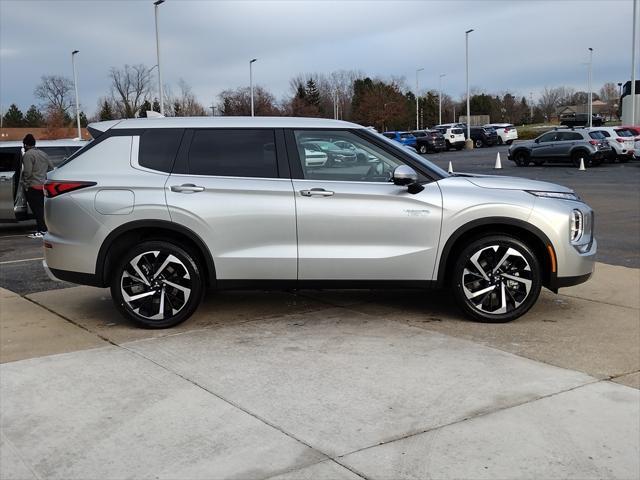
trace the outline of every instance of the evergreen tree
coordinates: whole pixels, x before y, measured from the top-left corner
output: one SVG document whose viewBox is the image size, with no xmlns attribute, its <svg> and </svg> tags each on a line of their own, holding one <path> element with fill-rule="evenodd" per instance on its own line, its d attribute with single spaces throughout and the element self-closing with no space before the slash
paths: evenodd
<svg viewBox="0 0 640 480">
<path fill-rule="evenodd" d="M 35 105 L 31 105 L 24 118 L 24 126 L 36 128 L 43 126 L 45 121 L 42 113 L 38 109 Z"/>
<path fill-rule="evenodd" d="M 302 83 L 298 85 L 296 93 L 295 98 L 302 100 L 306 100 L 306 91 L 304 86 Z"/>
<path fill-rule="evenodd" d="M 309 79 L 306 86 L 306 99 L 307 103 L 316 107 L 320 107 L 320 93 L 314 80 L 313 79 Z"/>
<path fill-rule="evenodd" d="M 174 112 L 173 112 L 175 117 L 178 117 L 183 116 L 182 111 L 181 105 L 179 101 L 175 101 L 173 107 Z"/>
<path fill-rule="evenodd" d="M 158 99 L 154 99 L 152 107 L 151 111 L 152 110 L 156 112 L 160 112 L 160 105 Z"/>
<path fill-rule="evenodd" d="M 9 108 L 5 114 L 3 118 L 3 126 L 9 128 L 14 127 L 23 127 L 24 121 L 23 114 L 16 104 L 11 104 Z"/>
<path fill-rule="evenodd" d="M 147 116 L 147 111 L 151 111 L 152 107 L 151 103 L 147 100 L 145 100 L 141 106 L 139 112 L 139 117 L 142 118 L 146 118 Z"/>
<path fill-rule="evenodd" d="M 79 117 L 80 115 L 80 124 L 82 128 L 86 128 L 88 124 L 88 120 L 84 112 L 81 111 Z"/>
<path fill-rule="evenodd" d="M 101 106 L 100 112 L 99 113 L 99 117 L 100 121 L 113 120 L 114 118 L 113 111 L 111 107 L 111 106 L 107 100 L 104 100 L 104 101 Z"/>
</svg>

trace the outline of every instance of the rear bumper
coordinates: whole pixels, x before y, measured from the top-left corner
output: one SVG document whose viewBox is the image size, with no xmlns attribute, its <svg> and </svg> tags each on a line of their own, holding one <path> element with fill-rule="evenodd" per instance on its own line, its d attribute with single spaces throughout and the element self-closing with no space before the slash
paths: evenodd
<svg viewBox="0 0 640 480">
<path fill-rule="evenodd" d="M 96 275 L 92 274 L 55 269 L 49 268 L 45 260 L 43 260 L 43 267 L 49 278 L 54 281 L 68 282 L 82 285 L 86 285 L 98 287 L 106 287 L 98 279 Z"/>
</svg>

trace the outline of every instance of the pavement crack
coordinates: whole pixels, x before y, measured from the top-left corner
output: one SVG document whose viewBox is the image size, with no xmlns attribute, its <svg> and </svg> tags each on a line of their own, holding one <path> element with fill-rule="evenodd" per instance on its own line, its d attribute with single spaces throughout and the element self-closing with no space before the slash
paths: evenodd
<svg viewBox="0 0 640 480">
<path fill-rule="evenodd" d="M 497 413 L 510 410 L 516 408 L 542 400 L 573 391 L 584 387 L 604 381 L 599 379 L 595 379 L 588 382 L 532 399 L 510 405 L 506 407 L 489 410 L 453 421 L 448 423 L 411 432 L 393 437 L 375 444 L 364 447 L 336 456 L 335 459 L 341 459 L 350 455 L 381 446 L 389 444 L 427 433 L 441 430 L 448 427 Z"/>
</svg>

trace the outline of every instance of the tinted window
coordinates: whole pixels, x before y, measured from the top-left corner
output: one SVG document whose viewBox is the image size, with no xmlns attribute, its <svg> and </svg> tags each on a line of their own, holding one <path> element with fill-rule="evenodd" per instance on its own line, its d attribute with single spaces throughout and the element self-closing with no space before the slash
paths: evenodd
<svg viewBox="0 0 640 480">
<path fill-rule="evenodd" d="M 275 147 L 275 139 L 273 130 L 243 130 L 222 129 L 218 130 L 195 130 L 188 157 L 190 174 L 220 176 L 276 178 L 278 174 Z"/>
<path fill-rule="evenodd" d="M 604 139 L 604 138 L 609 136 L 608 133 L 607 133 L 603 131 L 593 131 L 595 132 L 590 132 L 589 135 L 592 139 Z"/>
<path fill-rule="evenodd" d="M 633 137 L 633 136 L 631 132 L 627 130 L 615 130 L 615 131 L 619 136 L 624 137 Z"/>
<path fill-rule="evenodd" d="M 453 134 L 463 134 L 463 130 L 458 128 L 454 128 L 456 129 L 452 129 L 451 132 Z"/>
<path fill-rule="evenodd" d="M 564 140 L 583 140 L 583 136 L 579 133 L 575 132 L 564 132 L 561 139 Z"/>
<path fill-rule="evenodd" d="M 172 168 L 174 160 L 178 150 L 183 133 L 183 129 L 147 129 L 140 137 L 139 155 L 138 162 L 140 166 L 150 169 L 170 173 Z"/>
<path fill-rule="evenodd" d="M 0 172 L 16 171 L 19 164 L 20 154 L 20 148 L 11 149 L 3 148 L 0 151 Z"/>
<path fill-rule="evenodd" d="M 555 141 L 557 138 L 557 133 L 555 132 L 549 132 L 539 137 L 538 141 L 541 142 L 548 142 Z"/>
<path fill-rule="evenodd" d="M 35 147 L 47 154 L 54 167 L 60 165 L 69 155 L 67 149 L 64 147 Z"/>
</svg>

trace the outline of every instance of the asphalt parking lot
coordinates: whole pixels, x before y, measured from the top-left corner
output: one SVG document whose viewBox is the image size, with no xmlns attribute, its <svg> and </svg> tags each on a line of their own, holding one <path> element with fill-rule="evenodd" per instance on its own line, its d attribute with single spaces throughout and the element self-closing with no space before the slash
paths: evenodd
<svg viewBox="0 0 640 480">
<path fill-rule="evenodd" d="M 50 282 L 41 270 L 41 242 L 25 238 L 32 225 L 0 225 L 0 478 L 234 478 L 238 479 L 559 478 L 640 478 L 640 251 L 640 163 L 608 165 L 583 172 L 568 166 L 516 168 L 506 158 L 506 147 L 427 155 L 445 169 L 451 160 L 455 171 L 524 176 L 569 185 L 596 209 L 599 262 L 593 280 L 555 295 L 545 291 L 529 314 L 509 324 L 492 325 L 469 322 L 459 313 L 451 297 L 443 292 L 379 291 L 223 292 L 209 295 L 192 319 L 171 330 L 140 330 L 125 322 L 112 306 L 108 290 Z M 493 170 L 496 153 L 501 151 L 503 170 Z"/>
</svg>

